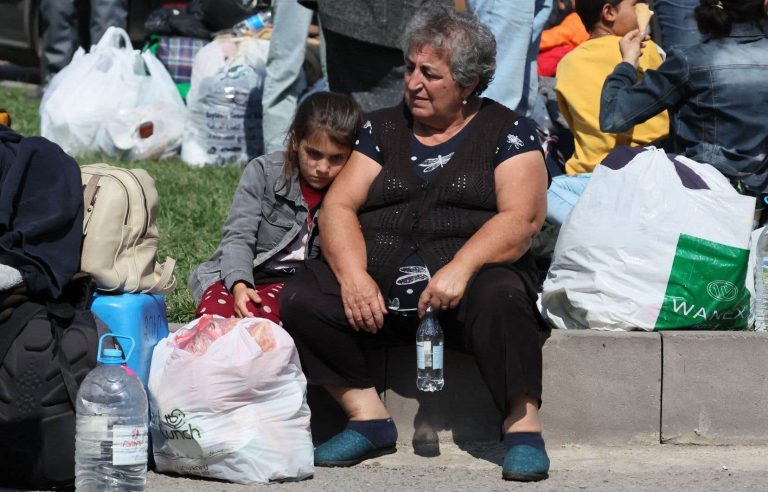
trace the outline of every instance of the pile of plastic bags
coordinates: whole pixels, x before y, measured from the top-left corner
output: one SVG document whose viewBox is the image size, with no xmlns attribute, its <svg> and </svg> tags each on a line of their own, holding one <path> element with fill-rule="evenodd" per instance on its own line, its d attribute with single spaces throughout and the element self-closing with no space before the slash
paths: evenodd
<svg viewBox="0 0 768 492">
<path fill-rule="evenodd" d="M 99 42 L 87 53 L 81 48 L 76 52 L 71 63 L 55 76 L 46 91 L 40 107 L 41 135 L 60 145 L 69 155 L 78 156 L 99 151 L 111 156 L 122 154 L 131 159 L 158 159 L 177 152 L 180 145 L 186 116 L 186 108 L 165 67 L 153 55 L 133 50 L 127 33 L 122 29 L 110 27 Z"/>
</svg>

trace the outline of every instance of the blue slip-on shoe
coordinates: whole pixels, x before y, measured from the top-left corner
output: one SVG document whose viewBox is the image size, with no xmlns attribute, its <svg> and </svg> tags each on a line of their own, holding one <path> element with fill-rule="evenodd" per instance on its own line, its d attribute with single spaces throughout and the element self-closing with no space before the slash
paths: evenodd
<svg viewBox="0 0 768 492">
<path fill-rule="evenodd" d="M 348 428 L 341 432 L 315 449 L 314 454 L 314 458 L 315 466 L 324 467 L 347 467 L 355 465 L 365 460 L 396 452 L 396 447 L 393 443 L 393 445 L 381 448 L 376 448 L 367 438 L 357 431 Z"/>
<path fill-rule="evenodd" d="M 550 464 L 546 451 L 535 447 L 524 444 L 518 444 L 510 448 L 505 455 L 502 467 L 502 479 L 525 482 L 540 481 L 548 478 L 548 472 Z"/>
</svg>

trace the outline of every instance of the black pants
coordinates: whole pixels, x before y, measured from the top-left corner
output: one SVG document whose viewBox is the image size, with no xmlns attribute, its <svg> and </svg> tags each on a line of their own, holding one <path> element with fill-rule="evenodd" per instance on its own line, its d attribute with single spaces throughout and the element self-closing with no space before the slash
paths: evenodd
<svg viewBox="0 0 768 492">
<path fill-rule="evenodd" d="M 323 33 L 325 45 L 327 78 L 330 90 L 351 95 L 360 105 L 364 112 L 368 112 L 398 104 L 402 101 L 404 92 L 404 58 L 401 50 L 365 42 L 325 29 Z"/>
<path fill-rule="evenodd" d="M 513 265 L 486 265 L 471 281 L 457 309 L 437 314 L 443 328 L 447 345 L 472 353 L 499 410 L 506 416 L 513 401 L 521 395 L 527 395 L 541 402 L 542 357 L 541 349 L 550 332 L 536 308 L 535 272 L 520 271 Z M 310 383 L 359 388 L 367 388 L 375 386 L 369 365 L 371 349 L 387 345 L 403 345 L 415 343 L 415 331 L 419 322 L 417 317 L 404 317 L 388 314 L 383 328 L 377 333 L 357 332 L 348 325 L 344 312 L 337 280 L 327 265 L 316 260 L 308 262 L 308 268 L 287 281 L 281 294 L 281 312 L 284 328 L 294 337 L 302 357 L 303 367 Z"/>
</svg>

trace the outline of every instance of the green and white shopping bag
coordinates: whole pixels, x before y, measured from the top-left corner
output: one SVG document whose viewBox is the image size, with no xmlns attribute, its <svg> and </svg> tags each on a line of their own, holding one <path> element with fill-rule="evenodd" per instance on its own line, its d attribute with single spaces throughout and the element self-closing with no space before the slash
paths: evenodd
<svg viewBox="0 0 768 492">
<path fill-rule="evenodd" d="M 745 285 L 755 199 L 738 194 L 721 174 L 711 166 L 680 157 L 668 156 L 664 151 L 650 147 L 646 149 L 618 148 L 596 169 L 586 189 L 562 228 L 543 290 L 543 312 L 550 322 L 559 328 L 588 328 L 608 330 L 747 329 L 750 297 Z"/>
</svg>

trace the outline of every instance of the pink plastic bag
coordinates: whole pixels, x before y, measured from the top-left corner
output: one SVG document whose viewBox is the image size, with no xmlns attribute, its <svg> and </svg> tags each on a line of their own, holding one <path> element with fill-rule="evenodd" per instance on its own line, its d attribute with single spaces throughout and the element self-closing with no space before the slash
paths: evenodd
<svg viewBox="0 0 768 492">
<path fill-rule="evenodd" d="M 195 325 L 188 328 L 183 328 L 176 334 L 175 343 L 176 347 L 197 355 L 203 355 L 215 340 L 230 332 L 242 320 L 238 318 L 222 318 L 211 315 L 203 315 Z M 271 323 L 264 319 L 254 318 L 244 327 L 265 353 L 275 348 L 275 341 Z"/>
</svg>

